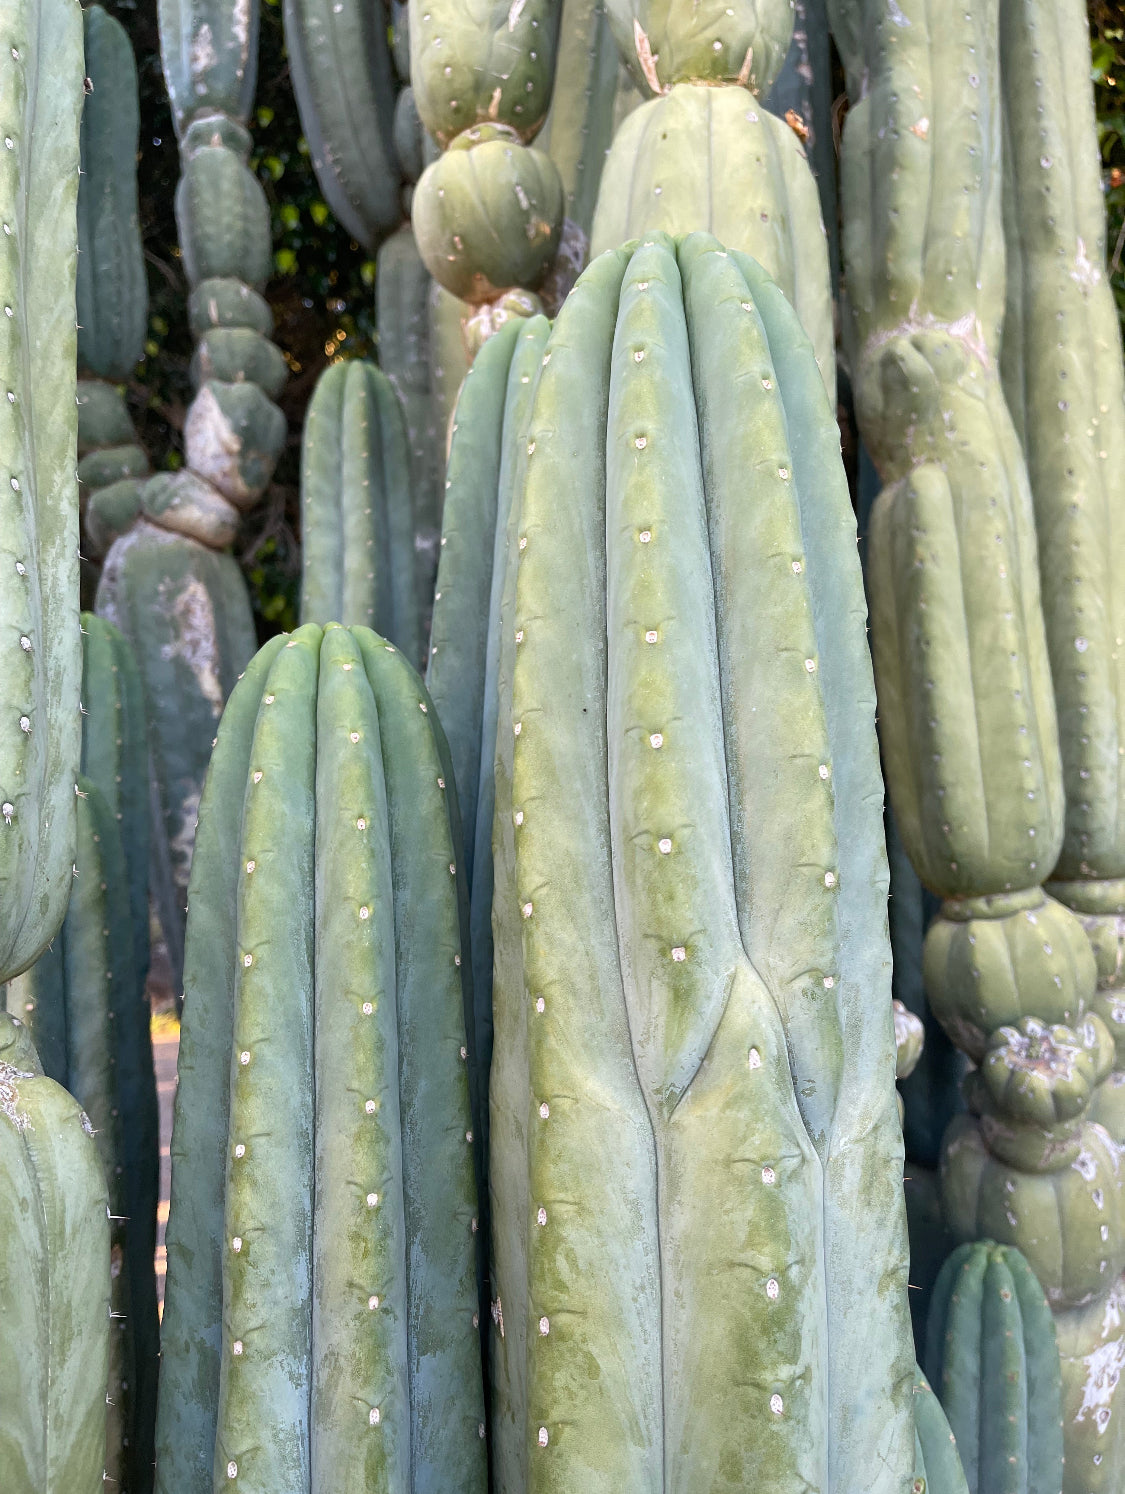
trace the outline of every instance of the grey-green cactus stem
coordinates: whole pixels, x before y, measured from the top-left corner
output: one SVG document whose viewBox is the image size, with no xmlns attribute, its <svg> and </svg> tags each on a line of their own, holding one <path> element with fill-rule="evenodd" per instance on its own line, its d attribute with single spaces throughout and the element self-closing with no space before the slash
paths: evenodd
<svg viewBox="0 0 1125 1494">
<path fill-rule="evenodd" d="M 589 239 L 604 161 L 614 134 L 614 109 L 618 63 L 617 51 L 603 0 L 562 0 L 558 48 L 551 104 L 539 141 L 555 162 L 564 188 L 566 217 Z"/>
<path fill-rule="evenodd" d="M 285 0 L 284 15 L 286 47 L 302 128 L 321 190 L 333 213 L 352 236 L 372 251 L 400 219 L 399 170 L 393 136 L 395 88 L 385 7 L 320 0 Z"/>
<path fill-rule="evenodd" d="M 103 556 L 115 536 L 127 529 L 140 508 L 140 489 L 149 467 L 118 384 L 127 378 L 142 354 L 147 320 L 147 287 L 138 217 L 136 166 L 139 126 L 137 78 L 132 48 L 123 26 L 96 4 L 83 13 L 86 71 L 90 86 L 83 107 L 81 134 L 81 177 L 77 203 L 79 248 L 77 283 L 78 359 L 83 376 L 79 384 L 79 479 L 85 491 L 84 537 L 87 555 Z"/>
<path fill-rule="evenodd" d="M 915 1428 L 915 1474 L 911 1494 L 970 1494 L 954 1437 L 940 1402 L 920 1369 L 916 1367 L 913 1404 Z"/>
<path fill-rule="evenodd" d="M 781 293 L 754 263 L 701 234 L 677 243 L 655 234 L 651 243 L 601 256 L 577 283 L 550 336 L 527 430 L 525 473 L 514 497 L 501 660 L 495 820 L 496 1033 L 491 1098 L 496 1305 L 494 1441 L 500 1490 L 744 1488 L 767 1463 L 776 1488 L 902 1489 L 914 1468 L 910 1338 L 885 913 L 886 870 L 862 588 L 836 430 L 812 349 Z"/>
<path fill-rule="evenodd" d="M 421 663 L 409 449 L 402 406 L 387 376 L 372 364 L 353 359 L 330 366 L 319 378 L 307 410 L 302 445 L 301 478 L 302 546 L 301 621 L 368 626 L 392 640 L 415 666 Z"/>
<path fill-rule="evenodd" d="M 1038 531 L 1044 615 L 1058 710 L 1066 803 L 1065 832 L 1052 890 L 1081 916 L 1099 957 L 1098 1009 L 1107 1015 L 1121 1001 L 1116 959 L 1125 873 L 1125 770 L 1119 745 L 1125 741 L 1125 664 L 1117 641 L 1125 632 L 1125 607 L 1117 580 L 1117 557 L 1125 554 L 1125 391 L 1120 330 L 1105 269 L 1105 215 L 1088 59 L 1089 39 L 1085 7 L 1070 0 L 1049 6 L 1037 0 L 1003 0 L 1000 9 L 1000 54 L 1005 124 L 1005 225 L 1009 272 L 1001 363 L 1005 389 L 1027 456 Z M 1125 1139 L 1125 1071 L 1120 1063 L 1097 1113 L 1117 1140 Z"/>
<path fill-rule="evenodd" d="M 111 1262 L 106 1181 L 88 1120 L 75 1099 L 42 1073 L 27 1035 L 0 1015 L 0 1195 L 6 1201 L 0 1239 L 0 1291 L 6 1308 L 0 1316 L 0 1355 L 13 1370 L 0 1403 L 0 1484 L 11 1494 L 103 1494 L 106 1448 Z"/>
<path fill-rule="evenodd" d="M 256 655 L 224 715 L 203 801 L 192 887 L 183 1047 L 175 1128 L 165 1352 L 159 1432 L 161 1490 L 204 1494 L 216 1486 L 262 1490 L 361 1487 L 484 1489 L 485 1473 L 475 1262 L 477 1235 L 465 1021 L 469 973 L 461 959 L 463 879 L 452 775 L 432 704 L 399 651 L 368 630 L 308 625 Z"/>
<path fill-rule="evenodd" d="M 868 571 L 884 759 L 896 823 L 921 881 L 945 900 L 925 939 L 927 999 L 950 1035 L 982 1068 L 966 1086 L 970 1113 L 953 1119 L 943 1145 L 941 1187 L 947 1223 L 960 1242 L 987 1236 L 1023 1251 L 1060 1319 L 1103 1307 L 1125 1262 L 1117 1153 L 1087 1103 L 1090 1064 L 1105 1074 L 1112 1036 L 1095 1001 L 1096 973 L 1072 911 L 1042 890 L 1066 845 L 1077 806 L 1066 797 L 1055 695 L 1067 699 L 1047 647 L 1058 653 L 1064 632 L 1052 595 L 1069 586 L 1068 606 L 1087 608 L 1090 594 L 1065 579 L 1079 558 L 1065 526 L 1037 524 L 1028 472 L 1000 382 L 1005 250 L 1001 208 L 1001 59 L 1014 16 L 1038 11 L 1002 0 L 937 13 L 920 0 L 906 0 L 891 13 L 877 0 L 839 0 L 829 8 L 852 95 L 842 151 L 843 249 L 849 301 L 847 325 L 860 431 L 886 485 L 872 510 Z M 1089 1374 L 1077 1349 L 1062 1356 L 1067 1494 L 1088 1488 L 1089 1437 L 1078 1413 Z M 1029 87 L 1030 60 L 1010 75 L 1009 136 L 1018 133 L 1030 175 L 1030 142 L 1051 126 L 1040 87 Z M 1057 256 L 1044 255 L 1038 267 L 1020 266 L 1018 304 L 1055 283 Z M 1037 382 L 1058 375 L 1057 318 L 1044 316 Z M 1105 1428 L 1121 1420 L 1122 1401 L 1116 1385 L 1104 1392 L 1096 1414 Z M 1037 245 L 1053 199 L 1029 210 L 1028 241 Z M 1035 188 L 1055 188 L 1035 146 Z M 1101 1344 L 1107 1354 L 1125 1351 L 1119 1323 Z M 1096 709 L 1113 717 L 1115 698 L 1100 687 Z M 1073 613 L 1067 645 L 1083 672 Z M 1062 181 L 1057 212 L 1072 210 Z M 1065 410 L 1042 421 L 1058 433 Z M 1066 508 L 1072 500 L 1054 491 L 1047 501 Z M 1051 562 L 1056 542 L 1067 558 Z M 1090 1344 L 1084 1327 L 1071 1340 Z"/>
<path fill-rule="evenodd" d="M 76 206 L 83 71 L 81 11 L 76 0 L 9 0 L 0 16 L 0 202 L 0 350 L 0 620 L 8 656 L 0 682 L 0 979 L 6 979 L 31 965 L 60 926 L 70 889 L 75 834 L 74 783 L 80 756 L 79 684 L 81 665 L 78 619 L 78 495 L 76 479 Z"/>
</svg>

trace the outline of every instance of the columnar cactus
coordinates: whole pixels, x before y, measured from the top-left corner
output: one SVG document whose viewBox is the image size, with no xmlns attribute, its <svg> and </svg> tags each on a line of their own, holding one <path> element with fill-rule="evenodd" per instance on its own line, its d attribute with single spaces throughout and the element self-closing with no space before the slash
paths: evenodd
<svg viewBox="0 0 1125 1494">
<path fill-rule="evenodd" d="M 946 1260 L 935 1286 L 928 1327 L 926 1370 L 941 1398 L 968 1481 L 969 1494 L 1059 1494 L 1064 1476 L 1060 1369 L 1054 1322 L 1040 1285 L 1020 1251 L 986 1240 L 961 1246 Z"/>
<path fill-rule="evenodd" d="M 616 136 L 604 168 L 590 242 L 595 254 L 656 228 L 678 234 L 706 228 L 728 245 L 753 255 L 780 284 L 812 339 L 830 394 L 835 390 L 833 310 L 827 246 L 816 185 L 798 133 L 760 103 L 782 67 L 792 36 L 793 12 L 788 0 L 748 0 L 677 7 L 662 0 L 607 0 L 607 9 L 619 48 L 637 83 L 653 98 L 629 115 Z"/>
<path fill-rule="evenodd" d="M 677 243 L 657 236 L 595 260 L 568 298 L 546 346 L 514 492 L 501 631 L 495 821 L 496 1036 L 491 1075 L 491 1177 L 496 1294 L 494 1454 L 498 1489 L 745 1490 L 768 1468 L 771 1487 L 903 1490 L 915 1460 L 901 1134 L 896 1113 L 880 783 L 862 585 L 836 426 L 811 346 L 781 292 L 753 261 L 700 234 Z"/>
<path fill-rule="evenodd" d="M 33 1046 L 20 1022 L 0 1013 L 0 1300 L 0 1356 L 9 1368 L 0 1408 L 0 1486 L 14 1494 L 104 1494 L 111 1271 L 106 1181 L 88 1120 L 76 1100 L 42 1072 Z"/>
<path fill-rule="evenodd" d="M 856 408 L 863 437 L 885 485 L 872 510 L 868 551 L 871 624 L 885 769 L 898 829 L 918 875 L 944 902 L 925 939 L 924 970 L 929 1004 L 954 1041 L 983 1069 L 968 1095 L 973 1114 L 953 1120 L 942 1150 L 942 1189 L 947 1221 L 959 1241 L 986 1235 L 1023 1251 L 1055 1311 L 1074 1312 L 1106 1301 L 1125 1262 L 1125 1229 L 1116 1149 L 1091 1118 L 1079 1071 L 1106 1072 L 1107 1032 L 1090 1010 L 1097 972 L 1075 914 L 1042 890 L 1064 842 L 1063 780 L 1027 470 L 1001 387 L 998 359 L 1004 292 L 997 0 L 936 15 L 914 0 L 892 13 L 878 0 L 839 0 L 833 22 L 853 94 L 843 148 L 844 250 Z M 1088 1489 L 1080 1457 L 1067 1454 L 1067 1494 Z M 1071 1378 L 1078 1355 L 1064 1363 L 1064 1395 L 1072 1411 L 1082 1400 Z M 1080 1429 L 1067 1419 L 1068 1448 Z M 1124 1328 L 1111 1335 L 1125 1354 Z"/>
<path fill-rule="evenodd" d="M 466 376 L 457 407 L 447 471 L 443 528 L 426 681 L 446 732 L 458 793 L 463 841 L 462 858 L 468 884 L 474 1004 L 476 1090 L 480 1103 L 484 1162 L 488 1154 L 488 1078 L 492 1049 L 493 771 L 497 741 L 497 680 L 500 652 L 499 614 L 513 492 L 525 428 L 549 330 L 545 317 L 510 322 L 485 344 Z"/>
<path fill-rule="evenodd" d="M 268 643 L 250 665 L 225 711 L 202 803 L 192 883 L 185 1001 L 173 1141 L 173 1174 L 158 1432 L 158 1487 L 166 1494 L 210 1494 L 210 1490 L 446 1489 L 484 1494 L 486 1467 L 476 1272 L 477 1218 L 465 1011 L 471 1003 L 468 960 L 462 960 L 463 886 L 454 786 L 440 727 L 421 682 L 399 652 L 367 629 L 307 626 Z"/>
<path fill-rule="evenodd" d="M 37 1048 L 45 1074 L 71 1092 L 90 1118 L 109 1186 L 113 1280 L 107 1472 L 125 1490 L 151 1490 L 158 1338 L 154 1264 L 158 1170 L 158 1118 L 148 1008 L 133 971 L 133 939 L 124 856 L 113 812 L 92 781 L 79 777 L 78 835 L 72 893 L 63 927 L 50 948 L 30 970 L 7 985 L 4 994 L 7 1011 L 20 1018 Z"/>
<path fill-rule="evenodd" d="M 246 128 L 255 82 L 258 23 L 256 0 L 233 6 L 223 0 L 159 0 L 161 48 L 183 169 L 175 200 L 183 263 L 190 290 L 188 314 L 196 345 L 191 368 L 196 390 L 184 427 L 186 466 L 177 472 L 157 474 L 142 487 L 140 518 L 108 551 L 96 608 L 117 625 L 133 645 L 141 671 L 152 751 L 154 889 L 178 993 L 181 980 L 186 888 L 199 795 L 223 700 L 256 646 L 249 601 L 240 573 L 226 550 L 236 537 L 240 511 L 254 504 L 266 488 L 286 434 L 285 419 L 273 401 L 287 378 L 283 355 L 270 340 L 273 316 L 261 293 L 271 269 L 269 214 L 264 192 L 247 163 L 252 140 Z"/>
<path fill-rule="evenodd" d="M 1058 711 L 1066 806 L 1065 831 L 1050 890 L 1078 913 L 1092 941 L 1099 970 L 1094 1007 L 1110 1025 L 1119 1044 L 1116 1071 L 1096 1098 L 1092 1112 L 1120 1144 L 1125 1136 L 1125 760 L 1117 745 L 1125 735 L 1125 608 L 1118 557 L 1125 557 L 1125 385 L 1120 328 L 1105 266 L 1105 225 L 1091 84 L 1086 9 L 1080 0 L 1001 0 L 1000 53 L 1006 133 L 1005 224 L 1009 272 L 1001 360 L 1004 388 L 1027 455 L 1038 532 L 1044 616 Z"/>
<path fill-rule="evenodd" d="M 562 0 L 530 0 L 513 7 L 501 0 L 410 0 L 411 81 L 420 120 L 444 153 L 427 167 L 414 190 L 411 212 L 419 252 L 434 278 L 451 293 L 477 309 L 472 319 L 480 324 L 468 333 L 472 348 L 509 315 L 529 315 L 541 309 L 537 293 L 553 267 L 563 234 L 565 211 L 564 190 L 558 168 L 546 153 L 530 144 L 542 126 L 550 104 Z"/>
<path fill-rule="evenodd" d="M 559 34 L 551 105 L 540 138 L 540 148 L 546 149 L 557 167 L 563 187 L 566 218 L 578 227 L 585 239 L 589 239 L 604 161 L 613 137 L 618 55 L 603 0 L 562 0 Z"/>
<path fill-rule="evenodd" d="M 409 454 L 401 404 L 387 376 L 368 362 L 353 360 L 332 365 L 320 376 L 307 411 L 303 436 L 301 478 L 302 542 L 301 621 L 373 627 L 396 644 L 415 665 L 420 653 Z"/>
<path fill-rule="evenodd" d="M 395 86 L 385 4 L 340 3 L 336 0 L 285 0 L 283 15 L 286 47 L 301 124 L 324 199 L 340 222 L 355 239 L 374 252 L 382 238 L 398 225 L 401 218 L 399 168 L 394 136 Z"/>
<path fill-rule="evenodd" d="M 915 1428 L 915 1472 L 911 1494 L 968 1494 L 968 1487 L 954 1437 L 942 1407 L 921 1370 L 916 1367 L 913 1404 Z"/>
<path fill-rule="evenodd" d="M 62 922 L 70 889 L 75 837 L 74 785 L 80 757 L 78 583 L 78 528 L 75 286 L 80 117 L 83 97 L 82 16 L 77 0 L 6 0 L 0 18 L 0 209 L 0 364 L 0 608 L 9 663 L 0 674 L 0 981 L 24 969 L 36 959 Z"/>
<path fill-rule="evenodd" d="M 143 479 L 150 469 L 119 387 L 142 356 L 147 318 L 147 284 L 138 218 L 136 163 L 139 129 L 137 74 L 131 44 L 123 26 L 96 4 L 84 11 L 85 67 L 91 86 L 83 107 L 81 133 L 81 178 L 78 196 L 79 252 L 77 286 L 79 385 L 79 478 L 86 492 L 84 531 L 88 553 L 103 555 L 114 538 L 128 529 L 140 510 Z"/>
</svg>

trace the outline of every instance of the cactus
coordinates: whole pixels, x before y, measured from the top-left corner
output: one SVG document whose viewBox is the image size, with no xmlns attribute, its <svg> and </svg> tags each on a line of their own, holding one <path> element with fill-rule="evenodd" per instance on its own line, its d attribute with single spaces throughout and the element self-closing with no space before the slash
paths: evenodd
<svg viewBox="0 0 1125 1494">
<path fill-rule="evenodd" d="M 28 968 L 61 924 L 69 894 L 75 837 L 74 783 L 80 757 L 78 583 L 78 492 L 75 478 L 77 421 L 75 300 L 76 218 L 83 69 L 81 12 L 76 0 L 8 0 L 0 17 L 0 136 L 11 145 L 0 153 L 0 221 L 9 228 L 0 241 L 0 362 L 7 396 L 0 401 L 0 601 L 10 659 L 0 691 L 0 981 Z"/>
<path fill-rule="evenodd" d="M 937 1387 L 967 1476 L 969 1494 L 1059 1494 L 1064 1476 L 1060 1368 L 1054 1323 L 1039 1283 L 1020 1251 L 984 1240 L 960 1246 L 945 1262 L 935 1287 L 928 1328 L 926 1367 L 930 1382 Z"/>
<path fill-rule="evenodd" d="M 485 339 L 508 315 L 534 315 L 542 305 L 533 295 L 547 279 L 564 239 L 564 189 L 558 168 L 546 152 L 529 144 L 542 127 L 550 102 L 563 0 L 531 0 L 514 7 L 497 0 L 429 0 L 410 4 L 411 82 L 419 119 L 443 152 L 425 168 L 412 194 L 411 213 L 418 250 L 430 273 L 446 290 L 481 311 L 474 344 Z M 499 318 L 487 309 L 503 301 Z"/>
<path fill-rule="evenodd" d="M 292 80 L 302 127 L 324 199 L 347 232 L 371 251 L 400 221 L 399 172 L 394 139 L 395 84 L 384 5 L 332 4 L 324 0 L 284 0 L 284 30 Z"/>
<path fill-rule="evenodd" d="M 885 906 L 887 878 L 862 587 L 836 427 L 810 344 L 781 293 L 754 262 L 700 234 L 676 243 L 659 236 L 595 260 L 568 298 L 546 346 L 514 489 L 502 616 L 495 816 L 495 1042 L 491 1078 L 496 1488 L 745 1489 L 768 1467 L 773 1486 L 901 1491 L 913 1471 L 912 1370 Z"/>
<path fill-rule="evenodd" d="M 1125 799 L 1125 770 L 1115 744 L 1125 731 L 1125 668 L 1117 642 L 1125 627 L 1125 605 L 1119 593 L 1117 557 L 1125 553 L 1125 386 L 1120 329 L 1105 269 L 1105 217 L 1090 76 L 1087 10 L 1076 0 L 1047 5 L 1038 0 L 1004 0 L 1000 7 L 1000 57 L 1006 130 L 1005 233 L 1009 270 L 1001 358 L 1005 392 L 1026 452 L 1039 537 L 1043 606 L 1058 711 L 1066 807 L 1065 834 L 1050 890 L 1083 921 L 1097 956 L 1099 986 L 1093 1004 L 1120 1037 L 1117 1071 L 1097 1099 L 1093 1112 L 1119 1143 L 1125 1140 L 1125 983 L 1119 974 L 1119 951 L 1125 944 L 1125 834 L 1120 825 Z"/>
<path fill-rule="evenodd" d="M 710 3 L 683 10 L 659 0 L 610 0 L 606 7 L 622 56 L 650 98 L 622 123 L 605 164 L 591 237 L 594 255 L 654 229 L 678 234 L 706 228 L 727 245 L 753 255 L 780 284 L 813 341 L 829 393 L 835 395 L 833 312 L 828 253 L 817 190 L 802 143 L 793 129 L 755 100 L 769 90 L 789 47 L 794 17 L 787 0 L 740 0 L 727 6 Z"/>
<path fill-rule="evenodd" d="M 64 924 L 53 945 L 30 970 L 7 985 L 6 1010 L 20 1017 L 37 1047 L 46 1074 L 73 1094 L 91 1119 L 110 1190 L 115 1328 L 112 1340 L 107 1470 L 126 1490 L 151 1489 L 158 1337 L 154 1264 L 158 1178 L 158 1114 L 147 1002 L 133 972 L 133 938 L 124 855 L 113 811 L 93 782 L 81 777 L 74 886 Z"/>
<path fill-rule="evenodd" d="M 187 888 L 199 796 L 224 700 L 255 648 L 255 631 L 244 581 L 234 559 L 186 535 L 176 534 L 143 518 L 113 545 L 104 565 L 96 599 L 97 612 L 115 625 L 132 645 L 141 678 L 148 730 L 152 849 L 151 885 L 172 966 L 175 991 L 180 991 Z"/>
<path fill-rule="evenodd" d="M 947 1221 L 959 1242 L 986 1235 L 1023 1251 L 1056 1312 L 1103 1308 L 1125 1261 L 1125 1231 L 1116 1152 L 1072 1085 L 1083 1067 L 1097 970 L 1073 912 L 1042 890 L 1065 841 L 1063 778 L 1028 473 L 1001 386 L 998 361 L 1004 292 L 1000 121 L 999 0 L 937 18 L 913 0 L 892 17 L 877 0 L 837 0 L 832 21 L 852 92 L 842 158 L 843 246 L 849 301 L 848 333 L 861 434 L 885 484 L 871 515 L 868 574 L 885 769 L 896 821 L 916 872 L 943 903 L 925 938 L 924 967 L 928 1002 L 957 1045 L 990 1068 L 969 1086 L 970 1113 L 953 1119 L 942 1149 L 942 1192 Z M 1077 1407 L 1086 1371 L 1077 1352 L 1063 1360 L 1065 1404 Z M 1077 1442 L 1066 1472 L 1066 1494 L 1087 1490 Z M 1091 1039 L 1103 1077 L 1108 1034 Z M 1108 1352 L 1125 1352 L 1120 1326 L 1105 1342 Z M 1085 1435 L 1068 1410 L 1066 1441 Z M 1098 1413 L 1112 1419 L 1116 1409 L 1111 1389 Z"/>
<path fill-rule="evenodd" d="M 464 865 L 468 884 L 474 1007 L 475 1092 L 481 1109 L 476 1127 L 482 1139 L 482 1167 L 488 1159 L 488 1078 L 492 1049 L 493 767 L 497 742 L 497 674 L 500 648 L 499 609 L 516 467 L 549 328 L 544 317 L 510 323 L 485 345 L 467 374 L 456 412 L 447 473 L 446 503 L 426 683 L 447 735 L 461 814 Z"/>
<path fill-rule="evenodd" d="M 968 1488 L 954 1437 L 942 1407 L 921 1370 L 916 1367 L 913 1404 L 915 1427 L 915 1475 L 911 1494 L 968 1494 Z"/>
<path fill-rule="evenodd" d="M 87 1118 L 71 1095 L 43 1074 L 27 1033 L 16 1020 L 0 1014 L 0 1301 L 0 1357 L 12 1369 L 0 1407 L 0 1485 L 11 1494 L 101 1494 L 105 1468 L 111 1271 L 106 1181 Z"/>
<path fill-rule="evenodd" d="M 436 1487 L 483 1492 L 486 1474 L 475 1274 L 476 1219 L 465 1019 L 470 1000 L 468 961 L 463 962 L 456 800 L 440 727 L 420 681 L 396 650 L 368 630 L 309 626 L 265 645 L 230 698 L 207 780 L 193 871 L 184 1020 L 173 1141 L 173 1178 L 158 1439 L 158 1487 L 167 1494 L 200 1494 L 235 1481 L 240 1490 Z"/>
<path fill-rule="evenodd" d="M 139 124 L 137 73 L 131 45 L 125 29 L 98 5 L 92 5 L 83 14 L 86 71 L 91 85 L 83 107 L 81 131 L 81 177 L 77 203 L 79 247 L 77 293 L 79 384 L 79 480 L 85 490 L 84 534 L 89 553 L 103 555 L 116 535 L 127 530 L 141 508 L 141 487 L 150 467 L 117 384 L 126 379 L 142 355 L 147 318 L 147 286 L 138 218 L 136 170 Z"/>
<path fill-rule="evenodd" d="M 538 141 L 556 164 L 563 188 L 565 216 L 583 234 L 587 248 L 604 160 L 614 133 L 614 111 L 618 58 L 603 0 L 562 0 L 558 47 L 551 104 Z"/>
<path fill-rule="evenodd" d="M 417 664 L 420 653 L 408 447 L 401 405 L 387 377 L 371 364 L 354 359 L 330 366 L 319 378 L 306 414 L 301 467 L 302 540 L 301 619 L 306 622 L 339 622 L 376 628 Z"/>
</svg>

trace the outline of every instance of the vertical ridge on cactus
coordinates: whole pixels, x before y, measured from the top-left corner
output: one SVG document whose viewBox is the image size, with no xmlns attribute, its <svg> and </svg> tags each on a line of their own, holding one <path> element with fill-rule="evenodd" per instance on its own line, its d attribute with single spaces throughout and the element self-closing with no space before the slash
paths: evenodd
<svg viewBox="0 0 1125 1494">
<path fill-rule="evenodd" d="M 595 260 L 569 296 L 546 346 L 509 527 L 496 755 L 495 1042 L 491 1080 L 496 1478 L 500 1490 L 743 1488 L 765 1458 L 779 1487 L 901 1488 L 913 1469 L 912 1372 L 885 915 L 886 870 L 862 588 L 836 430 L 812 349 L 780 291 L 752 261 L 699 234 L 679 242 L 659 236 Z"/>
<path fill-rule="evenodd" d="M 0 542 L 0 618 L 8 652 L 0 699 L 0 980 L 28 968 L 61 924 L 70 887 L 75 835 L 74 782 L 80 755 L 78 696 L 81 665 L 78 623 L 78 532 L 75 286 L 80 114 L 83 100 L 82 19 L 77 0 L 10 0 L 0 17 L 0 138 L 9 143 L 0 153 L 0 218 L 10 231 L 0 236 Z"/>
<path fill-rule="evenodd" d="M 465 1021 L 471 1005 L 469 962 L 461 962 L 464 888 L 452 772 L 432 706 L 402 654 L 371 631 L 306 625 L 265 645 L 231 696 L 205 789 L 193 874 L 183 1038 L 176 1109 L 165 1345 L 158 1433 L 160 1490 L 205 1491 L 218 1484 L 272 1491 L 280 1477 L 297 1488 L 439 1486 L 484 1490 L 485 1464 L 476 1274 L 478 1236 Z"/>
</svg>

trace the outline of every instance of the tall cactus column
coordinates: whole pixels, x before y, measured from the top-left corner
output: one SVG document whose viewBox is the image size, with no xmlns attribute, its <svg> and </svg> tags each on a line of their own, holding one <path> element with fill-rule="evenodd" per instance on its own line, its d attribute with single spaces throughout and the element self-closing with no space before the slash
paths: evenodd
<svg viewBox="0 0 1125 1494">
<path fill-rule="evenodd" d="M 550 103 L 562 0 L 531 0 L 515 6 L 496 0 L 410 0 L 411 80 L 420 121 L 444 151 L 422 174 L 412 198 L 412 219 L 419 252 L 433 277 L 452 294 L 476 308 L 465 329 L 470 353 L 509 315 L 531 315 L 543 308 L 537 293 L 554 265 L 564 226 L 564 188 L 552 158 L 530 144 L 544 122 Z"/>
<path fill-rule="evenodd" d="M 885 771 L 902 840 L 922 881 L 945 900 L 925 939 L 924 972 L 929 1004 L 952 1038 L 980 1066 L 967 1091 L 971 1113 L 952 1121 L 941 1157 L 943 1204 L 951 1230 L 962 1241 L 986 1236 L 1022 1249 L 1060 1319 L 1081 1310 L 1109 1324 L 1110 1293 L 1125 1261 L 1125 1228 L 1116 1148 L 1090 1117 L 1090 1098 L 1113 1061 L 1106 1025 L 1089 1012 L 1096 982 L 1093 957 L 1077 917 L 1042 890 L 1064 842 L 1063 780 L 1040 591 L 1034 519 L 1026 466 L 1001 388 L 998 357 L 1004 286 L 999 124 L 998 3 L 949 11 L 934 26 L 926 4 L 912 0 L 893 16 L 876 0 L 836 4 L 833 22 L 853 93 L 843 152 L 844 241 L 853 375 L 861 432 L 885 485 L 871 512 L 868 576 Z M 1076 1420 L 1086 1368 L 1073 1357 L 1063 1366 L 1068 1492 L 1112 1487 L 1114 1458 L 1094 1466 L 1081 1449 L 1086 1430 Z M 1111 1388 L 1101 1410 L 1119 1420 Z M 1105 1352 L 1121 1347 L 1118 1327 Z"/>
<path fill-rule="evenodd" d="M 61 924 L 70 890 L 75 838 L 75 782 L 80 756 L 80 675 L 76 370 L 76 214 L 83 79 L 82 19 L 77 0 L 7 0 L 0 14 L 0 408 L 0 679 L 0 980 L 30 966 Z"/>
<path fill-rule="evenodd" d="M 1093 1112 L 1119 1143 L 1125 1142 L 1125 639 L 1125 594 L 1120 579 L 1125 557 L 1125 389 L 1120 328 L 1105 269 L 1105 225 L 1089 64 L 1089 40 L 1085 6 L 1076 0 L 1001 0 L 1000 48 L 1006 140 L 1005 219 L 1009 274 L 1001 363 L 1005 391 L 1026 450 L 1039 536 L 1043 605 L 1059 718 L 1066 805 L 1065 836 L 1050 890 L 1080 915 L 1094 946 L 1100 980 L 1094 1007 L 1110 1026 L 1119 1045 L 1116 1071 L 1095 1100 Z"/>
<path fill-rule="evenodd" d="M 648 101 L 629 115 L 617 133 L 603 171 L 592 233 L 592 251 L 596 254 L 655 229 L 680 234 L 702 229 L 757 259 L 784 290 L 812 341 L 830 394 L 835 390 L 833 307 L 827 246 L 816 185 L 799 135 L 761 103 L 784 63 L 794 28 L 790 0 L 736 0 L 672 6 L 661 0 L 607 0 L 607 9 L 621 55 Z"/>
<path fill-rule="evenodd" d="M 263 190 L 247 163 L 252 140 L 246 127 L 254 91 L 258 24 L 256 4 L 232 5 L 223 0 L 160 0 L 161 47 L 182 165 L 175 205 L 196 347 L 191 368 L 197 391 L 184 421 L 185 469 L 152 477 L 142 491 L 142 515 L 115 543 L 106 560 L 96 605 L 133 643 L 144 684 L 151 747 L 154 891 L 179 991 L 187 884 L 199 794 L 223 702 L 255 648 L 254 630 L 245 585 L 227 549 L 236 538 L 240 515 L 264 493 L 286 436 L 285 419 L 273 401 L 287 378 L 283 355 L 270 340 L 273 316 L 261 293 L 271 269 L 269 209 Z"/>
</svg>

